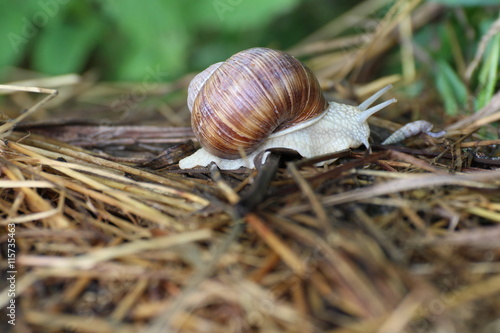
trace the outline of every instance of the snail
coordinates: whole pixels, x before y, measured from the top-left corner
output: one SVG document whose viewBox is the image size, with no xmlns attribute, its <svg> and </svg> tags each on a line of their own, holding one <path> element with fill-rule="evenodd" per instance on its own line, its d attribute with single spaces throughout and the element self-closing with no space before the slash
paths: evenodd
<svg viewBox="0 0 500 333">
<path fill-rule="evenodd" d="M 289 54 L 268 48 L 253 48 L 239 52 L 225 61 L 211 65 L 192 80 L 188 90 L 188 104 L 191 114 L 191 123 L 194 133 L 202 148 L 179 162 L 180 168 L 184 169 L 216 163 L 220 169 L 233 170 L 242 167 L 254 168 L 254 159 L 259 153 L 271 148 L 285 148 L 295 150 L 302 156 L 308 158 L 317 156 L 363 145 L 369 148 L 368 140 L 370 131 L 366 120 L 376 112 L 395 102 L 395 98 L 369 108 L 372 103 L 392 87 L 386 86 L 358 106 L 353 106 L 327 101 L 323 95 L 318 81 L 310 69 Z"/>
</svg>

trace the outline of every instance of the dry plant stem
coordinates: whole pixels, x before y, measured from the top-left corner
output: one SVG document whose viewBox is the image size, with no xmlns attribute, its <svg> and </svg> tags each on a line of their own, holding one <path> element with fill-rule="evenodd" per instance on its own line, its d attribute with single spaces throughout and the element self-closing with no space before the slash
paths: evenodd
<svg viewBox="0 0 500 333">
<path fill-rule="evenodd" d="M 389 3 L 389 0 L 377 0 L 375 1 L 363 1 L 339 17 L 329 23 L 300 42 L 299 46 L 293 48 L 292 50 L 299 49 L 307 47 L 308 43 L 317 41 L 330 39 L 340 34 L 345 30 L 363 21 L 370 15 Z"/>
<path fill-rule="evenodd" d="M 369 186 L 368 188 L 363 188 L 327 197 L 321 199 L 322 204 L 329 206 L 348 202 L 352 202 L 371 198 L 376 196 L 434 186 L 451 185 L 457 185 L 475 188 L 496 189 L 500 188 L 500 184 L 495 184 L 500 178 L 500 170 L 493 171 L 484 171 L 466 174 L 452 175 L 417 175 L 409 176 L 404 179 L 399 179 L 390 181 L 383 184 Z M 298 205 L 293 207 L 285 208 L 281 213 L 285 215 L 291 215 L 306 211 L 310 209 L 310 205 Z"/>
<path fill-rule="evenodd" d="M 20 208 L 21 204 L 24 202 L 25 198 L 25 194 L 21 191 L 19 192 L 18 192 L 14 200 L 13 201 L 12 205 L 10 205 L 6 204 L 6 205 L 2 204 L 0 208 L 6 213 L 7 213 L 7 220 L 12 218 L 15 217 Z"/>
<path fill-rule="evenodd" d="M 249 279 L 257 283 L 259 282 L 281 262 L 281 258 L 279 256 L 276 252 L 271 252 L 266 259 L 263 265 L 255 270 L 250 276 Z"/>
<path fill-rule="evenodd" d="M 435 174 L 441 174 L 445 175 L 449 174 L 448 172 L 440 169 L 430 164 L 424 160 L 420 159 L 408 154 L 403 153 L 396 151 L 390 151 L 390 157 L 394 160 L 400 160 L 404 162 L 411 163 L 412 167 L 416 167 L 426 171 L 431 172 Z M 403 177 L 407 175 L 402 175 Z"/>
<path fill-rule="evenodd" d="M 235 209 L 227 207 L 226 210 L 233 220 L 233 224 L 229 233 L 223 241 L 218 245 L 214 245 L 212 253 L 212 259 L 198 268 L 190 279 L 183 288 L 181 293 L 169 304 L 167 308 L 160 313 L 148 328 L 146 333 L 158 333 L 173 329 L 170 324 L 174 322 L 176 314 L 185 312 L 186 302 L 189 297 L 197 290 L 201 282 L 207 279 L 215 270 L 217 264 L 224 253 L 226 253 L 235 240 L 240 236 L 244 229 L 244 225 L 241 217 L 237 214 Z M 210 165 L 212 177 L 221 191 L 225 194 L 228 201 L 234 205 L 239 201 L 239 196 L 223 181 L 219 171 L 215 164 Z"/>
<path fill-rule="evenodd" d="M 445 246 L 469 246 L 481 248 L 485 247 L 485 246 L 494 248 L 498 246 L 498 240 L 500 237 L 500 225 L 496 226 L 482 229 L 463 230 L 448 234 L 444 237 L 432 239 L 424 239 L 423 242 L 425 244 L 430 244 L 436 246 L 442 245 Z"/>
<path fill-rule="evenodd" d="M 476 51 L 474 58 L 467 68 L 465 76 L 468 81 L 471 79 L 472 75 L 479 64 L 483 55 L 486 50 L 488 43 L 491 39 L 493 37 L 498 33 L 500 33 L 500 18 L 498 18 L 491 26 L 486 34 L 481 37 L 481 40 Z"/>
<path fill-rule="evenodd" d="M 67 175 L 72 178 L 80 181 L 90 187 L 101 192 L 103 196 L 107 196 L 112 197 L 116 204 L 121 205 L 122 209 L 126 212 L 143 214 L 144 217 L 167 227 L 177 229 L 183 229 L 174 219 L 162 213 L 156 209 L 145 204 L 137 200 L 130 196 L 125 192 L 115 189 L 105 185 L 101 182 L 86 175 L 87 174 L 77 171 L 85 168 L 79 165 L 73 165 L 69 163 L 55 161 L 46 159 L 41 156 L 37 156 L 44 164 L 49 165 L 53 168 Z M 17 148 L 17 150 L 23 151 L 31 155 L 34 155 L 34 153 L 20 147 L 21 146 L 10 141 L 8 144 Z M 107 176 L 113 177 L 114 175 L 111 174 Z M 91 171 L 96 172 L 96 170 Z"/>
<path fill-rule="evenodd" d="M 186 301 L 197 289 L 200 284 L 201 283 L 212 275 L 222 255 L 227 252 L 236 239 L 240 236 L 244 229 L 243 221 L 232 211 L 233 219 L 233 224 L 229 233 L 219 244 L 214 245 L 211 259 L 196 270 L 183 288 L 181 292 L 168 306 L 165 310 L 160 312 L 160 315 L 156 316 L 152 323 L 145 332 L 148 333 L 162 333 L 169 329 L 174 329 L 169 325 L 175 321 L 173 319 L 177 313 L 182 313 L 185 311 Z M 228 209 L 228 213 L 233 210 Z"/>
<path fill-rule="evenodd" d="M 266 193 L 269 188 L 270 183 L 273 178 L 278 170 L 279 164 L 281 159 L 279 155 L 273 153 L 269 153 L 265 162 L 261 169 L 260 169 L 254 182 L 248 192 L 243 195 L 237 203 L 236 208 L 241 217 L 248 213 L 253 211 L 259 203 L 263 200 Z"/>
<path fill-rule="evenodd" d="M 497 140 L 489 140 L 477 141 L 465 142 L 460 143 L 460 147 L 463 148 L 472 148 L 476 147 L 489 146 L 500 145 L 500 139 L 495 139 Z"/>
<path fill-rule="evenodd" d="M 140 297 L 144 292 L 147 288 L 149 282 L 147 278 L 140 278 L 137 282 L 133 288 L 121 301 L 110 316 L 113 321 L 120 322 L 122 321 L 134 306 Z"/>
<path fill-rule="evenodd" d="M 389 256 L 393 261 L 398 263 L 403 264 L 405 260 L 404 256 L 398 248 L 389 240 L 379 228 L 377 228 L 376 223 L 367 213 L 361 209 L 355 206 L 354 212 L 358 220 L 378 242 L 379 246 L 385 250 Z"/>
<path fill-rule="evenodd" d="M 171 217 L 158 213 L 154 210 L 148 209 L 145 211 L 141 211 L 129 201 L 126 203 L 121 202 L 119 199 L 109 195 L 89 188 L 84 185 L 77 184 L 74 182 L 68 182 L 63 184 L 69 189 L 102 203 L 107 204 L 113 207 L 116 207 L 127 213 L 136 214 L 142 218 L 157 222 L 160 226 L 167 226 L 173 223 Z M 50 180 L 56 182 L 60 181 L 59 177 L 45 173 L 43 176 Z M 96 224 L 102 228 L 107 226 L 98 223 Z M 95 211 L 92 207 L 88 207 L 91 211 Z M 84 217 L 80 215 L 76 215 L 82 218 Z M 154 211 L 153 215 L 150 214 Z M 92 222 L 92 219 L 88 220 Z"/>
<path fill-rule="evenodd" d="M 472 134 L 481 127 L 497 121 L 500 120 L 500 112 L 495 112 L 495 113 L 485 116 L 475 121 L 471 124 L 464 128 L 463 131 L 464 131 L 466 136 L 470 136 Z"/>
<path fill-rule="evenodd" d="M 473 131 L 479 127 L 500 119 L 500 92 L 497 92 L 492 98 L 486 106 L 476 112 L 472 115 L 468 117 L 458 121 L 446 127 L 446 131 L 450 132 L 451 130 L 460 132 L 460 133 Z"/>
<path fill-rule="evenodd" d="M 28 310 L 25 314 L 25 318 L 28 323 L 34 326 L 44 327 L 51 331 L 61 331 L 71 329 L 78 332 L 99 333 L 119 332 L 122 333 L 134 333 L 138 332 L 137 325 L 111 323 L 109 320 L 96 317 L 92 317 L 91 324 L 89 324 L 89 318 L 81 315 L 55 314 L 51 311 L 40 311 Z"/>
<path fill-rule="evenodd" d="M 376 333 L 395 333 L 404 332 L 405 327 L 412 321 L 422 306 L 424 302 L 429 300 L 433 296 L 429 288 L 420 286 L 415 288 L 399 303 L 397 307 L 384 321 L 379 327 Z"/>
<path fill-rule="evenodd" d="M 352 50 L 347 50 L 340 51 L 336 54 L 329 55 L 329 61 L 325 60 L 323 65 L 311 66 L 317 73 L 320 81 L 335 79 L 336 80 L 343 80 L 349 72 L 355 72 L 369 60 L 381 55 L 398 42 L 398 37 L 396 33 L 385 31 L 388 26 L 396 27 L 404 17 L 409 13 L 400 11 L 396 18 L 390 23 L 382 22 L 375 33 L 370 34 L 370 38 L 367 44 L 361 48 L 356 48 Z M 411 2 L 408 6 L 411 6 L 413 13 L 412 22 L 412 26 L 415 31 L 437 16 L 442 12 L 443 6 L 439 4 L 431 3 L 426 3 L 413 10 L 415 3 Z M 404 1 L 400 1 L 393 6 L 405 5 Z M 389 20 L 389 15 L 383 20 Z M 385 29 L 382 33 L 380 29 Z"/>
<path fill-rule="evenodd" d="M 166 186 L 154 185 L 150 185 L 143 183 L 144 188 L 150 186 L 154 188 L 155 186 L 165 194 L 178 195 L 192 201 L 197 202 L 202 205 L 207 205 L 209 202 L 205 199 L 185 190 L 194 185 L 187 181 L 185 186 L 183 183 L 171 180 L 165 177 L 161 177 L 146 171 L 142 170 L 94 156 L 84 152 L 76 151 L 67 148 L 59 147 L 52 145 L 46 144 L 42 146 L 59 154 L 55 158 L 62 156 L 70 156 L 76 159 L 75 163 L 82 161 L 108 168 L 116 170 L 161 184 Z M 42 156 L 49 152 L 10 141 L 6 145 L 24 154 L 39 159 L 43 163 L 47 165 L 55 165 L 67 167 L 69 163 L 55 161 Z M 86 169 L 81 165 L 74 165 L 74 169 Z M 105 177 L 114 177 L 108 171 Z M 87 171 L 97 172 L 95 168 Z"/>
<path fill-rule="evenodd" d="M 390 75 L 378 78 L 368 83 L 361 85 L 357 85 L 352 88 L 355 96 L 359 96 L 361 98 L 372 95 L 374 92 L 378 91 L 384 87 L 388 85 L 393 85 L 397 83 L 401 80 L 401 75 L 397 74 L 392 74 L 394 75 Z M 369 117 L 369 122 L 372 123 L 376 117 Z"/>
<path fill-rule="evenodd" d="M 299 276 L 303 276 L 306 272 L 306 268 L 304 264 L 298 255 L 293 252 L 285 243 L 281 241 L 279 237 L 269 229 L 261 218 L 257 214 L 249 213 L 245 218 L 247 222 L 263 239 L 283 260 L 290 268 L 293 272 Z"/>
<path fill-rule="evenodd" d="M 335 77 L 344 77 L 355 68 L 358 67 L 368 59 L 373 57 L 373 54 L 380 54 L 380 50 L 384 50 L 388 47 L 383 44 L 378 42 L 387 39 L 389 35 L 397 25 L 401 23 L 406 17 L 408 17 L 413 10 L 422 0 L 401 0 L 396 2 L 384 19 L 384 21 L 379 24 L 370 43 L 365 47 L 357 51 L 353 58 L 345 65 Z"/>
<path fill-rule="evenodd" d="M 24 194 L 28 203 L 33 211 L 38 212 L 36 216 L 31 215 L 29 219 L 37 218 L 42 219 L 48 223 L 52 228 L 57 229 L 63 229 L 69 227 L 70 223 L 61 213 L 60 207 L 53 209 L 51 204 L 42 198 L 36 191 L 31 188 L 25 187 L 19 188 Z M 10 179 L 16 181 L 20 181 L 24 180 L 22 175 L 16 173 L 14 169 L 3 167 L 1 172 L 6 175 Z M 30 221 L 23 220 L 20 222 L 26 222 Z"/>
<path fill-rule="evenodd" d="M 22 187 L 29 188 L 53 188 L 56 186 L 55 185 L 47 181 L 33 180 L 11 181 L 13 180 L 0 180 L 0 188 L 18 188 Z"/>
<path fill-rule="evenodd" d="M 477 216 L 483 217 L 496 222 L 500 222 L 500 213 L 496 213 L 486 209 L 478 207 L 470 207 L 466 209 L 466 211 Z"/>
<path fill-rule="evenodd" d="M 449 45 L 450 45 L 450 52 L 453 57 L 453 61 L 456 65 L 457 71 L 460 77 L 464 77 L 466 71 L 465 66 L 466 68 L 464 56 L 462 52 L 458 36 L 457 35 L 456 28 L 449 21 L 445 25 L 445 29 Z"/>
<path fill-rule="evenodd" d="M 19 257 L 19 264 L 34 267 L 48 267 L 63 270 L 79 269 L 82 270 L 89 270 L 93 268 L 98 264 L 112 259 L 124 257 L 150 250 L 165 249 L 180 245 L 198 241 L 207 240 L 213 236 L 210 230 L 204 229 L 193 231 L 178 234 L 146 240 L 139 240 L 114 246 L 98 249 L 81 256 L 75 257 L 40 256 L 32 255 L 23 255 Z"/>
<path fill-rule="evenodd" d="M 312 56 L 330 51 L 339 50 L 343 50 L 351 48 L 358 47 L 366 42 L 366 40 L 372 38 L 371 33 L 367 33 L 363 35 L 348 36 L 346 37 L 339 37 L 335 39 L 331 40 L 325 40 L 314 42 L 309 42 L 306 44 L 298 46 L 288 50 L 287 52 L 296 57 Z"/>
<path fill-rule="evenodd" d="M 305 180 L 297 169 L 294 163 L 288 163 L 287 168 L 290 173 L 304 194 L 308 199 L 326 235 L 330 234 L 333 230 L 325 210 L 318 198 L 311 187 L 306 180 Z"/>
<path fill-rule="evenodd" d="M 307 297 L 305 293 L 304 286 L 304 282 L 300 281 L 298 286 L 292 289 L 292 296 L 294 301 L 295 307 L 299 313 L 303 316 L 304 316 L 308 315 L 310 311 L 309 310 Z M 303 333 L 313 333 L 312 327 L 311 330 L 308 330 Z"/>
<path fill-rule="evenodd" d="M 425 222 L 424 221 L 411 206 L 402 206 L 401 208 L 403 213 L 404 213 L 410 222 L 420 231 L 430 237 L 431 233 L 428 229 Z M 392 197 L 395 194 L 391 194 Z"/>
<path fill-rule="evenodd" d="M 209 168 L 211 172 L 212 178 L 215 182 L 217 186 L 222 192 L 223 193 L 230 204 L 233 205 L 237 204 L 240 200 L 240 198 L 236 192 L 225 182 L 224 182 L 222 178 L 219 170 L 215 163 L 209 164 Z"/>
<path fill-rule="evenodd" d="M 155 144 L 166 143 L 177 143 L 195 139 L 192 129 L 188 127 L 145 126 L 105 126 L 97 122 L 84 124 L 72 121 L 62 121 L 54 120 L 41 123 L 36 123 L 20 124 L 17 128 L 21 130 L 39 134 L 73 145 L 81 147 L 95 146 L 99 147 L 111 145 Z"/>
<path fill-rule="evenodd" d="M 38 87 L 42 86 L 47 88 L 64 86 L 73 85 L 81 82 L 81 77 L 76 74 L 66 74 L 62 75 L 56 76 L 32 79 L 12 82 L 9 82 L 9 85 L 0 85 L 0 95 L 5 95 L 14 93 L 11 91 L 2 91 L 2 86 L 28 87 Z M 18 91 L 20 90 L 8 88 L 11 90 Z"/>
<path fill-rule="evenodd" d="M 26 154 L 36 159 L 38 163 L 45 165 L 69 175 L 71 180 L 48 173 L 40 172 L 40 176 L 62 188 L 67 188 L 109 205 L 120 209 L 130 214 L 136 214 L 146 219 L 174 229 L 185 228 L 182 223 L 176 221 L 174 217 L 180 213 L 175 213 L 171 216 L 153 206 L 147 205 L 141 201 L 149 197 L 150 202 L 161 202 L 177 209 L 195 210 L 206 205 L 186 206 L 185 202 L 176 197 L 177 189 L 172 194 L 170 189 L 161 185 L 135 181 L 127 177 L 117 175 L 104 170 L 81 165 L 47 159 L 31 151 L 27 148 L 9 141 L 9 145 Z M 84 185 L 71 179 L 79 179 Z M 182 198 L 182 193 L 188 194 L 183 191 L 178 191 Z M 96 210 L 92 207 L 88 207 L 92 211 Z M 165 206 L 163 210 L 170 211 Z"/>
<path fill-rule="evenodd" d="M 177 313 L 183 313 L 186 305 L 186 301 L 198 287 L 200 283 L 208 278 L 214 271 L 222 255 L 225 254 L 242 233 L 245 227 L 242 217 L 242 213 L 253 210 L 257 203 L 253 200 L 249 202 L 247 199 L 239 197 L 237 193 L 223 181 L 222 177 L 219 170 L 215 164 L 210 164 L 210 170 L 213 178 L 217 186 L 225 196 L 231 206 L 226 206 L 225 210 L 231 217 L 233 221 L 230 232 L 220 244 L 214 246 L 211 260 L 200 267 L 184 287 L 182 293 L 157 317 L 149 328 L 147 333 L 157 333 L 164 331 Z M 279 158 L 272 153 L 266 161 L 250 191 L 250 195 L 260 201 L 264 196 L 256 194 L 256 192 L 262 192 L 262 188 L 266 188 L 277 170 L 279 163 Z M 251 225 L 255 227 L 253 223 L 255 216 L 252 212 L 245 215 L 245 220 Z M 302 263 L 296 258 L 295 265 Z M 258 230 L 261 230 L 260 225 L 257 225 Z"/>
<path fill-rule="evenodd" d="M 412 43 L 413 37 L 412 21 L 410 16 L 406 16 L 402 21 L 400 25 L 401 52 L 401 58 L 403 75 L 405 83 L 410 83 L 414 81 L 416 74 L 414 54 L 413 45 Z"/>
<path fill-rule="evenodd" d="M 49 101 L 57 96 L 58 91 L 54 89 L 50 89 L 34 87 L 22 87 L 10 85 L 0 85 L 0 89 L 9 90 L 30 92 L 39 93 L 50 94 L 47 96 L 20 115 L 15 119 L 4 124 L 0 126 L 0 138 L 3 138 L 10 134 L 16 125 L 17 124 L 32 114 L 36 111 L 43 105 Z"/>
<path fill-rule="evenodd" d="M 137 240 L 143 238 L 152 238 L 152 233 L 148 230 L 135 225 L 126 220 L 117 217 L 108 212 L 103 207 L 99 207 L 97 214 L 100 219 L 96 219 L 66 207 L 63 212 L 72 218 L 72 219 L 81 221 L 84 220 L 98 229 L 115 236 L 128 240 Z M 106 219 L 115 225 L 103 223 L 102 219 Z"/>
<path fill-rule="evenodd" d="M 328 264 L 321 265 L 321 269 L 325 269 L 325 274 L 334 278 L 340 283 L 344 285 L 340 287 L 345 293 L 358 295 L 346 300 L 331 300 L 333 304 L 338 303 L 337 305 L 341 308 L 349 309 L 349 312 L 364 312 L 371 307 L 375 311 L 384 307 L 377 290 L 368 281 L 369 277 L 342 252 L 343 246 L 350 247 L 350 240 L 344 240 L 340 235 L 333 235 L 328 241 L 317 235 L 313 232 L 302 227 L 300 227 L 281 217 L 275 216 L 267 216 L 283 233 L 292 235 L 320 253 L 322 258 L 326 260 Z M 329 289 L 324 291 L 325 295 L 329 295 L 331 297 L 336 294 L 327 283 L 321 283 L 325 285 L 321 289 Z M 370 306 L 365 302 L 370 301 Z M 346 304 L 350 302 L 354 302 L 349 305 Z"/>
<path fill-rule="evenodd" d="M 423 165 L 428 164 L 429 168 L 438 169 L 432 165 L 434 164 L 438 164 L 439 160 L 455 160 L 455 151 L 460 148 L 463 140 L 458 140 L 452 145 L 439 152 L 432 152 L 424 150 L 408 148 L 397 146 L 386 146 L 372 145 L 373 150 L 385 150 L 390 149 L 390 152 L 399 152 L 409 156 L 413 155 L 418 156 L 433 157 L 433 163 L 429 164 L 424 162 Z M 491 167 L 492 168 L 500 167 L 500 161 L 486 157 L 482 158 L 475 155 L 470 156 L 472 162 Z M 385 157 L 380 161 L 381 166 L 387 167 L 390 166 L 411 168 L 413 163 L 386 160 Z M 441 172 L 448 173 L 446 169 L 442 168 Z M 451 148 L 455 149 L 454 153 L 450 152 Z M 435 172 L 426 168 L 422 168 L 431 172 Z"/>
<path fill-rule="evenodd" d="M 88 285 L 92 280 L 90 277 L 80 277 L 75 280 L 77 281 L 72 282 L 71 286 L 66 290 L 64 292 L 62 296 L 62 303 L 64 304 L 68 304 L 68 305 L 74 302 L 81 293 Z"/>
<path fill-rule="evenodd" d="M 441 296 L 440 298 L 450 300 L 443 304 L 443 311 L 449 310 L 481 298 L 490 295 L 500 292 L 500 275 L 495 275 L 491 277 L 461 288 L 458 294 L 454 289 Z M 422 318 L 428 315 L 433 308 L 425 307 L 415 315 L 414 319 Z"/>
</svg>

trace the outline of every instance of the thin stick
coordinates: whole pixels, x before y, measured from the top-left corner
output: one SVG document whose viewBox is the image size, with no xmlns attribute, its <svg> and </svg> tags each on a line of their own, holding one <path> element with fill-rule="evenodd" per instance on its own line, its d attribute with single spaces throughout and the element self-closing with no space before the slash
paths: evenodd
<svg viewBox="0 0 500 333">
<path fill-rule="evenodd" d="M 316 215 L 321 225 L 324 230 L 326 235 L 330 234 L 333 230 L 326 212 L 320 201 L 314 191 L 310 185 L 299 172 L 295 164 L 293 163 L 288 163 L 287 168 L 290 173 L 292 177 L 300 188 L 309 201 L 311 205 L 312 209 Z"/>
<path fill-rule="evenodd" d="M 0 85 L 0 89 L 9 90 L 20 91 L 50 94 L 44 98 L 40 101 L 21 114 L 15 119 L 7 122 L 0 127 L 0 138 L 4 138 L 10 134 L 15 126 L 17 124 L 29 116 L 36 111 L 42 106 L 54 98 L 58 95 L 58 91 L 54 89 L 41 88 L 37 87 L 26 87 L 10 85 Z"/>
</svg>

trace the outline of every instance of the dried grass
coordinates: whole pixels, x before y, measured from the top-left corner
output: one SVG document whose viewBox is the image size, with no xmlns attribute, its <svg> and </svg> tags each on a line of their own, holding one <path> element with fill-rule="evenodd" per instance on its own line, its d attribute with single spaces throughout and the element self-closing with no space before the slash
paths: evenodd
<svg viewBox="0 0 500 333">
<path fill-rule="evenodd" d="M 157 169 L 169 154 L 156 161 L 154 170 L 149 163 L 158 153 L 143 153 L 145 145 L 173 143 L 192 138 L 189 129 L 141 126 L 113 126 L 71 121 L 21 123 L 26 114 L 0 127 L 5 139 L 0 144 L 0 226 L 15 224 L 16 262 L 17 327 L 22 331 L 47 332 L 377 332 L 498 332 L 500 323 L 500 179 L 499 162 L 490 155 L 499 140 L 482 140 L 473 134 L 478 130 L 494 132 L 493 122 L 500 118 L 497 94 L 485 110 L 464 120 L 440 124 L 449 130 L 445 138 L 437 139 L 423 135 L 407 141 L 407 148 L 373 145 L 371 153 L 359 150 L 334 154 L 339 160 L 323 168 L 312 167 L 314 160 L 289 162 L 276 169 L 266 164 L 260 171 L 218 172 L 214 169 L 180 172 L 175 165 Z M 412 12 L 418 24 L 426 24 L 422 15 L 437 5 L 416 6 L 420 1 L 399 2 L 375 31 L 350 50 L 352 62 L 347 67 L 335 53 L 335 48 L 348 42 L 321 31 L 295 50 L 296 54 L 322 54 L 312 58 L 311 63 L 326 86 L 348 76 L 354 82 L 364 63 L 381 55 L 398 40 L 393 27 L 405 23 Z M 335 83 L 340 98 L 359 98 L 400 77 L 390 77 L 348 89 Z M 395 124 L 374 118 L 372 124 L 394 130 Z M 9 300 L 4 289 L 0 295 L 0 305 L 5 306 Z M 55 96 L 54 90 L 38 90 L 49 94 L 43 102 Z M 76 88 L 74 93 L 83 100 L 90 98 Z M 27 112 L 32 116 L 43 104 L 37 104 Z M 370 1 L 370 5 L 382 6 L 386 1 Z M 400 96 L 400 106 L 412 102 Z M 376 10 L 362 7 L 361 14 Z M 8 236 L 3 233 L 0 242 L 5 242 Z"/>
</svg>

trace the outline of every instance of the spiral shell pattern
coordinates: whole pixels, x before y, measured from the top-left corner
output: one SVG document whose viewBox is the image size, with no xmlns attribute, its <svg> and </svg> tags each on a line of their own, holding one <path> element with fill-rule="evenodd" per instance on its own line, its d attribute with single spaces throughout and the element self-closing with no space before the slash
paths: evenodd
<svg viewBox="0 0 500 333">
<path fill-rule="evenodd" d="M 241 151 L 249 154 L 256 149 L 269 135 L 320 115 L 329 106 L 323 95 L 317 79 L 307 67 L 290 55 L 283 52 L 265 48 L 252 48 L 235 54 L 223 63 L 210 66 L 208 72 L 201 72 L 191 83 L 188 100 L 190 105 L 192 127 L 195 135 L 202 147 L 214 155 L 228 159 L 235 159 L 241 157 Z"/>
</svg>

